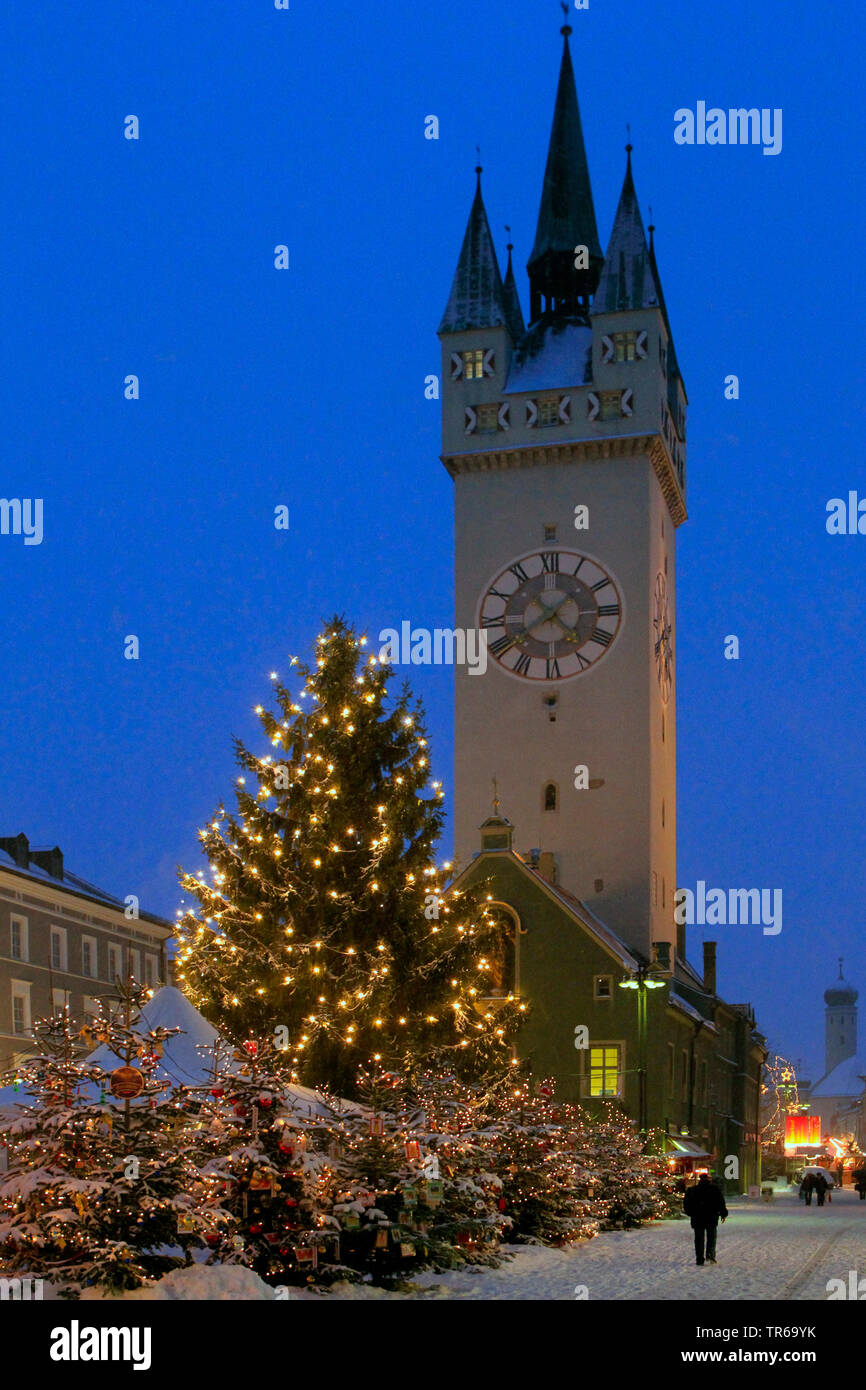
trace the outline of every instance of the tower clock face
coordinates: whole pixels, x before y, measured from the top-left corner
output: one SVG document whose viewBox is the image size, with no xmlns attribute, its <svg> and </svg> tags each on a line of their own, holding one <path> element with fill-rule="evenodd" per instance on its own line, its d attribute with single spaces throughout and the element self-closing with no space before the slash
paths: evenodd
<svg viewBox="0 0 866 1390">
<path fill-rule="evenodd" d="M 673 644 L 665 575 L 660 572 L 656 578 L 653 621 L 654 633 L 654 650 L 657 673 L 662 699 L 666 704 L 670 696 L 673 679 Z"/>
<path fill-rule="evenodd" d="M 524 556 L 506 567 L 483 594 L 479 606 L 479 625 L 487 634 L 489 652 L 509 673 L 531 680 L 557 681 L 579 676 L 602 659 L 616 640 L 622 621 L 622 601 L 616 582 L 596 561 L 578 552 L 553 548 Z"/>
</svg>

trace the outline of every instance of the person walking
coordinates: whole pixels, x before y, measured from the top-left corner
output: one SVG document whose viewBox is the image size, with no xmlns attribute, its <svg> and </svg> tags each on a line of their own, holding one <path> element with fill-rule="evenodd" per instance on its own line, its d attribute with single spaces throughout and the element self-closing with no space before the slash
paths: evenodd
<svg viewBox="0 0 866 1390">
<path fill-rule="evenodd" d="M 858 1193 L 861 1201 L 866 1199 L 866 1167 L 858 1167 L 853 1173 L 854 1186 Z"/>
<path fill-rule="evenodd" d="M 823 1172 L 820 1172 L 814 1176 L 814 1186 L 817 1196 L 817 1204 L 820 1208 L 824 1205 L 825 1199 L 829 1186 L 829 1184 Z"/>
<path fill-rule="evenodd" d="M 697 1184 L 693 1186 L 686 1192 L 683 1203 L 685 1214 L 689 1216 L 694 1235 L 696 1262 L 697 1266 L 703 1266 L 705 1261 L 716 1265 L 716 1249 L 718 1221 L 726 1222 L 728 1213 L 723 1194 L 707 1173 L 702 1173 Z"/>
<path fill-rule="evenodd" d="M 811 1206 L 813 1192 L 815 1185 L 815 1175 L 812 1173 L 806 1173 L 802 1181 L 800 1189 L 800 1194 L 803 1198 L 806 1206 Z"/>
</svg>

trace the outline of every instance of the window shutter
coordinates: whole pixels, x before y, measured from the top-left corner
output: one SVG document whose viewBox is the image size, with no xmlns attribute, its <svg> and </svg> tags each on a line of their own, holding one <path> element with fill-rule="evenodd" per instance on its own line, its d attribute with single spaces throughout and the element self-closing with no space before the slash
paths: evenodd
<svg viewBox="0 0 866 1390">
<path fill-rule="evenodd" d="M 610 336 L 602 335 L 602 342 L 603 350 L 601 360 L 602 364 L 612 362 L 614 355 L 614 342 Z"/>
<path fill-rule="evenodd" d="M 593 392 L 589 392 L 587 397 L 588 407 L 588 420 L 593 421 L 598 418 L 600 411 L 600 401 L 598 396 Z"/>
<path fill-rule="evenodd" d="M 477 415 L 475 409 L 469 407 L 465 407 L 465 433 L 470 434 L 475 431 L 477 424 Z"/>
<path fill-rule="evenodd" d="M 647 331 L 641 331 L 638 335 L 636 342 L 636 354 L 639 359 L 643 359 L 647 357 Z"/>
<path fill-rule="evenodd" d="M 569 424 L 571 419 L 570 408 L 570 397 L 567 396 L 560 399 L 558 409 L 558 417 L 560 422 L 564 424 Z"/>
<path fill-rule="evenodd" d="M 526 424 L 528 428 L 532 428 L 536 426 L 538 417 L 537 404 L 534 400 L 526 400 Z"/>
<path fill-rule="evenodd" d="M 483 375 L 486 377 L 494 375 L 495 367 L 495 359 L 494 350 L 490 349 L 484 352 L 483 363 Z"/>
<path fill-rule="evenodd" d="M 451 357 L 451 380 L 458 380 L 463 377 L 464 365 L 462 355 L 452 352 Z"/>
<path fill-rule="evenodd" d="M 498 424 L 501 429 L 506 430 L 510 428 L 510 403 L 506 402 L 500 406 L 498 413 Z"/>
<path fill-rule="evenodd" d="M 621 400 L 621 410 L 623 416 L 631 417 L 633 414 L 633 392 L 630 388 L 623 392 Z"/>
</svg>

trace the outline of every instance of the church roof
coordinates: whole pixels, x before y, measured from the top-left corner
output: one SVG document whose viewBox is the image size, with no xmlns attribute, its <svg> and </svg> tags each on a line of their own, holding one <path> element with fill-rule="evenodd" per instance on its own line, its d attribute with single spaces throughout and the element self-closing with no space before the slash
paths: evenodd
<svg viewBox="0 0 866 1390">
<path fill-rule="evenodd" d="M 839 1063 L 835 1068 L 824 1076 L 811 1090 L 809 1098 L 822 1099 L 848 1096 L 853 1097 L 861 1095 L 864 1090 L 864 1082 L 862 1078 L 866 1075 L 866 1057 L 856 1054 Z"/>
<path fill-rule="evenodd" d="M 824 994 L 824 998 L 826 1006 L 837 1006 L 841 1005 L 852 1006 L 856 1003 L 859 991 L 845 980 L 842 973 L 842 957 L 839 961 L 839 974 L 837 979 L 833 981 Z"/>
<path fill-rule="evenodd" d="M 481 167 L 476 169 L 477 186 L 448 302 L 438 330 L 440 334 L 478 328 L 508 326 L 508 316 L 502 279 L 481 191 Z"/>
<path fill-rule="evenodd" d="M 662 304 L 655 276 L 633 181 L 631 161 L 631 145 L 627 149 L 627 168 L 601 277 L 594 297 L 592 309 L 593 313 L 641 309 Z"/>
<path fill-rule="evenodd" d="M 575 245 L 586 244 L 591 258 L 603 259 L 596 224 L 589 173 L 568 39 L 571 29 L 566 25 L 563 30 L 564 46 L 535 239 L 529 262 L 530 267 L 549 252 L 574 254 Z"/>
<path fill-rule="evenodd" d="M 525 324 L 512 263 L 512 252 L 513 248 L 509 243 L 508 250 L 508 264 L 503 289 L 504 304 L 508 325 L 513 340 L 516 344 L 523 336 L 525 332 Z"/>
</svg>

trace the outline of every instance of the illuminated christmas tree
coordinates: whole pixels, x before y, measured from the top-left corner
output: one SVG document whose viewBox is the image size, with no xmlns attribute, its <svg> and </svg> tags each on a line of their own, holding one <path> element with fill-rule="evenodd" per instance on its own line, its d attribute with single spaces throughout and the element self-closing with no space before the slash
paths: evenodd
<svg viewBox="0 0 866 1390">
<path fill-rule="evenodd" d="M 401 1068 L 406 1058 L 462 1053 L 463 1064 L 479 1067 L 503 1057 L 522 1008 L 513 998 L 491 1010 L 475 1008 L 489 991 L 504 927 L 485 914 L 483 894 L 447 895 L 445 877 L 450 866 L 434 867 L 434 849 L 443 824 L 441 785 L 430 782 L 430 752 L 418 707 L 411 705 L 407 690 L 389 702 L 390 668 L 363 652 L 366 641 L 337 619 L 318 639 L 316 664 L 309 668 L 292 661 L 298 677 L 294 693 L 273 675 L 276 712 L 256 708 L 270 750 L 258 756 L 236 741 L 236 756 L 242 770 L 236 789 L 237 811 L 230 815 L 223 806 L 201 837 L 211 876 L 184 874 L 181 882 L 197 903 L 179 917 L 179 981 L 193 1003 L 236 1043 L 269 1033 L 280 1039 L 288 1076 L 350 1097 L 358 1070 L 377 1060 Z"/>
</svg>

